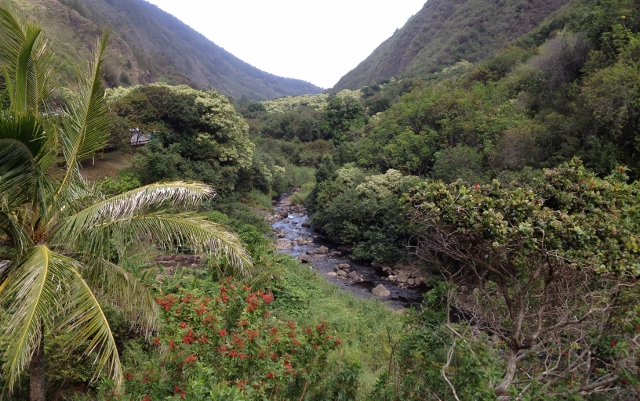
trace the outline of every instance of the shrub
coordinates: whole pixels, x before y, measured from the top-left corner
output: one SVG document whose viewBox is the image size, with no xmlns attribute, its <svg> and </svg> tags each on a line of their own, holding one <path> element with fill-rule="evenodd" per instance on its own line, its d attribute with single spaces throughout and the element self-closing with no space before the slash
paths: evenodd
<svg viewBox="0 0 640 401">
<path fill-rule="evenodd" d="M 252 291 L 247 285 L 241 286 L 226 280 L 209 290 L 181 290 L 173 294 L 167 294 L 156 299 L 164 312 L 165 324 L 153 343 L 158 352 L 158 361 L 147 361 L 138 366 L 129 368 L 125 375 L 127 385 L 123 399 L 172 399 L 171 397 L 190 399 L 223 394 L 233 394 L 246 399 L 303 399 L 334 399 L 334 395 L 342 391 L 347 399 L 352 399 L 357 388 L 356 377 L 357 366 L 330 364 L 327 357 L 329 351 L 340 346 L 341 340 L 332 336 L 326 324 L 302 328 L 292 321 L 282 322 L 270 316 L 267 306 L 274 298 L 268 293 Z"/>
</svg>

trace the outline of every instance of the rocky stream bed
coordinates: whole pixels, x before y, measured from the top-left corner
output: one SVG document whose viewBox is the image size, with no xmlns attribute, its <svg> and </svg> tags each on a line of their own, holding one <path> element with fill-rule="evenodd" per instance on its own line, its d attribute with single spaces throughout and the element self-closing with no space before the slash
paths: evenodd
<svg viewBox="0 0 640 401">
<path fill-rule="evenodd" d="M 336 246 L 314 231 L 313 225 L 308 222 L 308 217 L 302 205 L 291 206 L 287 196 L 274 205 L 275 212 L 268 217 L 278 241 L 277 246 L 280 251 L 288 254 L 304 263 L 343 289 L 361 297 L 372 298 L 377 298 L 386 302 L 394 309 L 401 309 L 411 306 L 418 306 L 422 300 L 422 295 L 427 289 L 425 284 L 426 279 L 416 266 L 398 264 L 393 266 L 380 265 L 375 263 L 369 264 L 354 262 L 350 257 L 349 247 Z"/>
</svg>

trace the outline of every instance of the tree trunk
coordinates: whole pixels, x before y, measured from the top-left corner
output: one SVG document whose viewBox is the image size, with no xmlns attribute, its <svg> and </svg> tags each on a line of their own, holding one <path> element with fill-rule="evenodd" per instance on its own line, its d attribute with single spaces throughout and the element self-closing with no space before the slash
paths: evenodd
<svg viewBox="0 0 640 401">
<path fill-rule="evenodd" d="M 517 349 L 514 349 L 514 346 L 511 346 L 509 356 L 507 363 L 505 375 L 502 382 L 496 387 L 496 392 L 499 397 L 508 396 L 507 390 L 511 384 L 515 377 L 517 360 Z"/>
<path fill-rule="evenodd" d="M 45 376 L 46 368 L 45 364 L 46 362 L 44 348 L 44 329 L 42 329 L 40 344 L 39 345 L 32 355 L 29 367 L 30 381 L 30 401 L 46 401 L 46 383 Z"/>
</svg>

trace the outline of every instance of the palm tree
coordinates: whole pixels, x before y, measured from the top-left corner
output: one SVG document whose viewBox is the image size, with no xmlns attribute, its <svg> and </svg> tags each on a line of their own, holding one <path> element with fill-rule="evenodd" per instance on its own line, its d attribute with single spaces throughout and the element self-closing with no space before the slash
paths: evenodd
<svg viewBox="0 0 640 401">
<path fill-rule="evenodd" d="M 100 72 L 107 35 L 98 42 L 87 73 L 77 75 L 77 94 L 70 98 L 61 113 L 54 113 L 46 105 L 56 87 L 53 57 L 35 24 L 19 22 L 10 10 L 0 7 L 0 60 L 10 101 L 10 109 L 0 111 L 0 242 L 7 250 L 0 258 L 9 264 L 0 268 L 0 309 L 7 319 L 0 331 L 5 391 L 13 391 L 16 381 L 28 365 L 30 374 L 30 396 L 32 400 L 45 400 L 44 357 L 45 333 L 70 333 L 69 348 L 88 343 L 85 353 L 95 357 L 95 376 L 104 371 L 120 385 L 121 381 L 120 360 L 109 325 L 98 300 L 113 301 L 128 310 L 147 333 L 153 330 L 157 314 L 157 307 L 147 288 L 134 276 L 114 262 L 121 258 L 130 241 L 153 242 L 163 247 L 186 246 L 200 252 L 212 252 L 226 256 L 232 266 L 246 273 L 251 267 L 251 261 L 238 239 L 221 228 L 187 213 L 175 213 L 175 209 L 192 206 L 214 194 L 211 188 L 199 183 L 171 182 L 148 185 L 107 199 L 81 177 L 79 162 L 105 146 L 109 126 L 103 105 L 104 95 Z"/>
</svg>

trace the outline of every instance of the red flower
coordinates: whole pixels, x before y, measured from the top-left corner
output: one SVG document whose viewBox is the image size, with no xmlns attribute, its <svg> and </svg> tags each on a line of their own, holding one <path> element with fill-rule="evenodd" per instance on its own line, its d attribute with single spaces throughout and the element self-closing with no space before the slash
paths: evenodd
<svg viewBox="0 0 640 401">
<path fill-rule="evenodd" d="M 146 395 L 140 400 L 143 401 L 151 401 L 151 398 L 147 395 Z"/>
<path fill-rule="evenodd" d="M 197 359 L 199 358 L 195 357 L 196 356 L 192 354 L 188 356 L 182 361 L 185 363 L 191 363 L 197 361 Z"/>
<path fill-rule="evenodd" d="M 172 349 L 176 349 L 176 345 L 174 341 L 175 340 L 171 340 L 170 339 L 169 344 Z"/>
<path fill-rule="evenodd" d="M 616 340 L 612 340 L 614 341 L 611 341 L 611 345 L 615 347 L 617 345 L 617 341 Z"/>
<path fill-rule="evenodd" d="M 183 322 L 180 323 L 180 328 L 184 329 L 185 328 L 187 327 L 187 323 L 183 321 Z"/>
<path fill-rule="evenodd" d="M 218 334 L 222 337 L 226 336 L 228 334 L 226 330 L 224 329 L 222 329 L 218 331 Z"/>
<path fill-rule="evenodd" d="M 158 337 L 157 336 L 154 340 L 154 346 L 159 346 L 161 342 L 160 338 Z"/>
</svg>

